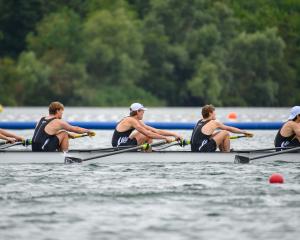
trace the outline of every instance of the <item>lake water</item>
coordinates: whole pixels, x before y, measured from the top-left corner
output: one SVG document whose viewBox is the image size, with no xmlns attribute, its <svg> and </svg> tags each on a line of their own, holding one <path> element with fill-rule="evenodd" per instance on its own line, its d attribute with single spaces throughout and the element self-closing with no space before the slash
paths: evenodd
<svg viewBox="0 0 300 240">
<path fill-rule="evenodd" d="M 78 165 L 46 164 L 0 165 L 0 239 L 165 239 L 297 239 L 300 234 L 300 163 L 258 162 L 254 164 L 240 165 L 229 163 L 211 163 L 207 162 L 174 164 L 170 163 L 152 164 L 108 164 Z M 219 108 L 217 114 L 220 121 L 227 121 L 226 116 L 231 111 L 238 113 L 238 121 L 283 121 L 288 117 L 289 108 L 233 108 Z M 65 108 L 65 120 L 106 121 L 117 121 L 128 113 L 126 108 Z M 150 108 L 144 118 L 149 121 L 196 121 L 200 113 L 200 108 Z M 254 138 L 233 140 L 232 147 L 237 149 L 246 148 L 272 147 L 275 131 L 254 131 Z M 47 108 L 6 108 L 0 115 L 0 121 L 21 120 L 36 120 L 43 114 L 47 112 Z M 97 131 L 97 137 L 71 140 L 71 148 L 110 146 L 111 131 Z M 285 183 L 280 185 L 268 184 L 270 174 L 280 172 L 285 177 Z M 32 130 L 18 131 L 26 137 L 32 137 Z M 179 131 L 184 137 L 189 138 L 191 131 Z"/>
</svg>

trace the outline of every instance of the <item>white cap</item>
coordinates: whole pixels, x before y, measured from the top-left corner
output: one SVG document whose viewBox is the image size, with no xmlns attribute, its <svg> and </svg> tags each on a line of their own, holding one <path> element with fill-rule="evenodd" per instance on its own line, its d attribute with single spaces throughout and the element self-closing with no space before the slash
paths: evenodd
<svg viewBox="0 0 300 240">
<path fill-rule="evenodd" d="M 292 120 L 293 119 L 298 115 L 300 115 L 300 106 L 294 106 L 291 110 L 290 115 L 288 119 L 288 120 Z"/>
<path fill-rule="evenodd" d="M 135 111 L 142 110 L 146 111 L 148 109 L 146 108 L 141 104 L 139 103 L 133 103 L 132 105 L 131 103 L 130 110 L 131 111 Z"/>
</svg>

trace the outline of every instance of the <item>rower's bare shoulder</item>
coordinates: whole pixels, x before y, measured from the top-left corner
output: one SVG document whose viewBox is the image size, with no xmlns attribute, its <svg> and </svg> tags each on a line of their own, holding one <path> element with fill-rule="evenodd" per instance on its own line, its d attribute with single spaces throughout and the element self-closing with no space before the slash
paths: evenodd
<svg viewBox="0 0 300 240">
<path fill-rule="evenodd" d="M 287 125 L 288 126 L 294 129 L 299 129 L 300 128 L 300 124 L 293 121 L 290 121 L 286 123 Z"/>
<path fill-rule="evenodd" d="M 51 123 L 50 121 L 50 125 L 52 122 L 52 126 L 53 125 L 64 128 L 64 127 L 69 126 L 69 123 L 64 120 L 60 119 L 54 119 Z"/>
<path fill-rule="evenodd" d="M 138 121 L 134 118 L 130 117 L 128 117 L 124 118 L 119 124 L 119 128 L 120 127 L 130 128 L 136 125 L 137 123 L 138 125 Z"/>
<path fill-rule="evenodd" d="M 212 120 L 210 121 L 211 125 L 213 125 L 217 127 L 221 126 L 222 125 L 224 124 L 218 120 Z"/>
</svg>

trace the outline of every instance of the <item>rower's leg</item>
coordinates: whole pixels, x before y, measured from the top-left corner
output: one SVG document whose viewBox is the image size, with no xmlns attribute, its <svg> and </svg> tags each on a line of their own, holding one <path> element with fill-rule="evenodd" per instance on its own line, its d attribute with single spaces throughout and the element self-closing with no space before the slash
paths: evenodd
<svg viewBox="0 0 300 240">
<path fill-rule="evenodd" d="M 138 145 L 144 144 L 145 143 L 149 143 L 149 144 L 153 142 L 154 141 L 150 138 L 149 138 L 146 136 L 135 130 L 130 134 L 129 138 L 133 139 L 134 137 L 137 141 Z"/>
<path fill-rule="evenodd" d="M 69 145 L 69 138 L 67 132 L 63 131 L 56 135 L 59 140 L 60 151 L 68 151 Z"/>
<path fill-rule="evenodd" d="M 220 150 L 220 151 L 225 152 L 229 152 L 230 150 L 230 143 L 229 132 L 225 130 L 221 130 L 213 136 L 213 138 L 215 141 Z"/>
</svg>

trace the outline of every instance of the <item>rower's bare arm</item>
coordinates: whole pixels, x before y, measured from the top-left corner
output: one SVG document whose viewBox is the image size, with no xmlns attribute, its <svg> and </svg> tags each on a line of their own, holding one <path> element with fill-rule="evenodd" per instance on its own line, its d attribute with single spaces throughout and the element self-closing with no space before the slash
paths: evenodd
<svg viewBox="0 0 300 240">
<path fill-rule="evenodd" d="M 167 137 L 159 134 L 148 129 L 149 126 L 146 126 L 144 123 L 137 120 L 132 119 L 132 126 L 139 132 L 150 138 L 155 139 L 166 139 L 164 140 L 169 141 L 171 140 Z"/>
<path fill-rule="evenodd" d="M 82 133 L 89 133 L 92 132 L 88 129 L 82 128 L 77 126 L 73 126 L 64 121 L 60 120 L 61 121 L 60 123 L 61 129 L 65 130 L 69 132 Z"/>
<path fill-rule="evenodd" d="M 217 122 L 216 121 L 217 127 L 218 128 L 224 130 L 226 130 L 233 133 L 243 134 L 247 136 L 252 137 L 253 135 L 253 134 L 241 129 L 225 125 L 223 123 Z"/>
<path fill-rule="evenodd" d="M 165 136 L 171 136 L 176 138 L 177 139 L 182 139 L 184 138 L 180 135 L 174 132 L 165 130 L 158 129 L 148 126 L 144 124 L 148 130 L 149 130 L 158 134 Z"/>
<path fill-rule="evenodd" d="M 7 137 L 4 139 L 10 141 L 12 139 L 14 139 L 20 141 L 24 140 L 25 138 L 14 134 L 5 130 L 1 129 L 0 130 L 0 134 L 5 137 Z M 10 138 L 10 140 L 9 139 L 7 138 Z"/>
<path fill-rule="evenodd" d="M 4 135 L 0 133 L 0 139 L 6 140 L 6 141 L 10 143 L 13 143 L 17 140 L 15 138 L 9 137 Z"/>
</svg>

